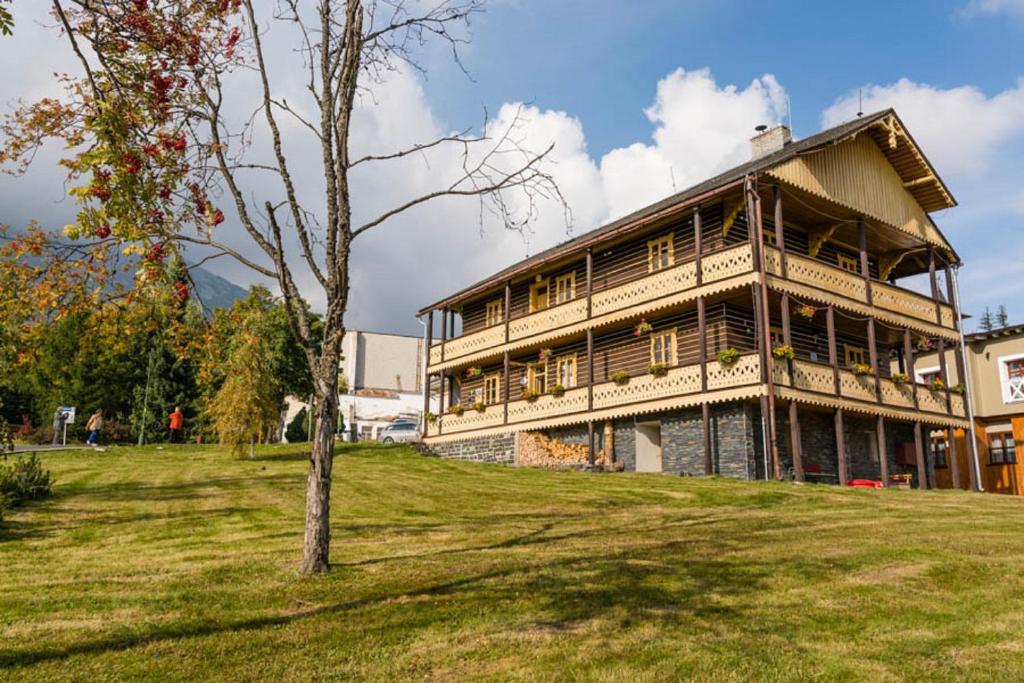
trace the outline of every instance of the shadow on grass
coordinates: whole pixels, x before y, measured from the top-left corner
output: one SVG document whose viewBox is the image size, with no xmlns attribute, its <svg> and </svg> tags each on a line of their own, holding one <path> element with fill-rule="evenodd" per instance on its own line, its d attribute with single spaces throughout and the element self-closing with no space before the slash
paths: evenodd
<svg viewBox="0 0 1024 683">
<path fill-rule="evenodd" d="M 381 609 L 396 612 L 387 617 L 392 628 L 410 630 L 445 620 L 446 605 L 414 600 L 421 597 L 448 598 L 486 610 L 504 610 L 503 605 L 514 605 L 524 595 L 532 596 L 530 617 L 538 617 L 533 623 L 548 628 L 564 629 L 591 619 L 617 620 L 623 627 L 640 619 L 657 626 L 711 618 L 743 624 L 743 612 L 725 604 L 740 596 L 765 590 L 767 578 L 786 568 L 764 563 L 753 564 L 740 558 L 733 560 L 687 558 L 692 541 L 671 541 L 615 553 L 599 552 L 535 563 L 530 557 L 510 559 L 513 565 L 394 592 L 333 603 L 288 614 L 272 614 L 233 621 L 170 623 L 63 647 L 0 652 L 0 667 L 26 666 L 78 656 L 115 652 L 154 644 L 292 625 L 312 618 L 343 615 L 362 609 Z M 508 540 L 512 546 L 543 530 Z M 722 550 L 743 541 L 723 538 Z M 704 549 L 703 556 L 720 554 Z M 512 612 L 509 617 L 510 627 L 516 618 Z"/>
</svg>

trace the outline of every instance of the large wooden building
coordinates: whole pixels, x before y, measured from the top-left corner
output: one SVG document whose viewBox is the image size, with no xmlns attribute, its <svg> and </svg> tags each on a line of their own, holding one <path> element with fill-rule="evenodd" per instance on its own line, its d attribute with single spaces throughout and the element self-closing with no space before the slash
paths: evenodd
<svg viewBox="0 0 1024 683">
<path fill-rule="evenodd" d="M 527 259 L 421 310 L 428 321 L 427 394 L 440 397 L 440 415 L 427 415 L 424 446 L 438 455 L 515 463 L 527 436 L 533 449 L 540 434 L 546 447 L 616 469 L 844 482 L 857 478 L 928 485 L 928 433 L 968 425 L 961 389 L 947 381 L 925 385 L 915 382 L 914 359 L 920 348 L 944 351 L 962 343 L 953 291 L 941 292 L 936 271 L 949 271 L 959 259 L 928 213 L 954 206 L 956 202 L 895 113 L 888 109 L 795 142 L 782 125 L 753 138 L 753 160 L 674 196 Z M 899 279 L 922 274 L 931 279 L 928 296 L 897 286 Z M 951 478 L 974 477 L 953 467 Z"/>
</svg>

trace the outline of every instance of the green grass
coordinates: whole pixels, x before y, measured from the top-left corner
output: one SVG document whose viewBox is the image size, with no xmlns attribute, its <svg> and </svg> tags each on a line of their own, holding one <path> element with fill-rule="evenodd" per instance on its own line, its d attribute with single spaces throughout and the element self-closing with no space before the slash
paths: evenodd
<svg viewBox="0 0 1024 683">
<path fill-rule="evenodd" d="M 182 446 L 164 450 L 117 448 L 43 455 L 57 481 L 54 498 L 12 511 L 0 530 L 0 679 L 21 680 L 337 680 L 563 679 L 612 681 L 673 680 L 1024 680 L 1024 499 L 956 492 L 875 491 L 645 475 L 550 472 L 422 458 L 402 449 L 344 448 L 335 464 L 332 573 L 305 579 L 295 573 L 301 545 L 306 461 L 295 447 L 267 447 L 256 460 L 235 460 L 220 449 Z"/>
</svg>

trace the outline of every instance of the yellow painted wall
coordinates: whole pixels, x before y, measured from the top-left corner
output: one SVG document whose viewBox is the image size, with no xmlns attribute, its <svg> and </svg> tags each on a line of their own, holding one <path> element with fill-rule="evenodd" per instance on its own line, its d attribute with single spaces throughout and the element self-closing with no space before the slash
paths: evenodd
<svg viewBox="0 0 1024 683">
<path fill-rule="evenodd" d="M 1017 463 L 1006 465 L 988 465 L 988 437 L 983 424 L 976 423 L 977 446 L 983 487 L 986 492 L 1019 495 L 1024 495 L 1024 420 L 1024 414 L 1010 419 L 1016 445 Z M 958 429 L 956 435 L 961 489 L 968 490 L 970 483 L 971 454 L 967 446 L 964 430 Z M 936 487 L 941 488 L 952 488 L 952 468 L 948 467 L 935 469 Z"/>
</svg>

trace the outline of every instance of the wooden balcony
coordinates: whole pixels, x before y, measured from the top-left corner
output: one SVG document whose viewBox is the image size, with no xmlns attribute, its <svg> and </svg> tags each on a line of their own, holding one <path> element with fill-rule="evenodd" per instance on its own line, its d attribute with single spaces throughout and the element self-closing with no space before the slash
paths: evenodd
<svg viewBox="0 0 1024 683">
<path fill-rule="evenodd" d="M 591 299 L 592 319 L 655 301 L 696 287 L 696 263 L 692 260 L 615 287 L 593 293 Z M 555 330 L 586 321 L 586 297 L 580 297 L 575 300 L 510 320 L 508 325 L 510 343 L 533 337 L 540 337 Z M 505 341 L 505 325 L 499 324 L 471 334 L 454 338 L 445 342 L 443 362 L 440 342 L 435 343 L 430 350 L 429 364 L 433 366 L 503 346 Z M 752 249 L 748 243 L 705 255 L 702 259 L 702 284 L 711 284 L 753 271 Z"/>
<path fill-rule="evenodd" d="M 800 359 L 792 361 L 792 375 L 785 361 L 775 360 L 773 370 L 773 382 L 778 386 L 836 397 L 833 370 L 830 365 Z M 916 384 L 919 412 L 966 417 L 963 395 L 951 394 L 951 411 L 947 410 L 944 392 L 933 392 L 926 385 Z M 846 369 L 839 369 L 840 398 L 866 403 L 879 403 L 875 394 L 875 378 L 871 376 L 858 376 Z M 914 410 L 914 387 L 909 384 L 899 384 L 887 378 L 880 378 L 881 405 L 888 408 Z"/>
<path fill-rule="evenodd" d="M 786 256 L 787 280 L 812 287 L 824 293 L 827 300 L 830 296 L 838 296 L 863 305 L 868 305 L 867 286 L 862 276 L 812 258 L 788 252 Z M 871 281 L 872 305 L 877 309 L 933 325 L 940 324 L 937 318 L 936 303 L 931 298 L 879 281 Z M 779 249 L 766 245 L 765 254 L 767 273 L 781 278 L 781 259 Z M 940 304 L 941 327 L 951 330 L 955 329 L 952 308 L 947 304 Z"/>
<path fill-rule="evenodd" d="M 681 396 L 700 394 L 701 387 L 701 370 L 698 364 L 671 368 L 666 376 L 660 377 L 642 375 L 631 377 L 626 384 L 606 382 L 593 385 L 593 411 L 631 405 L 641 406 L 649 402 Z M 560 398 L 547 393 L 533 401 L 517 400 L 508 402 L 508 425 L 517 427 L 574 414 L 586 415 L 588 411 L 588 390 L 585 386 L 568 390 Z M 759 384 L 760 380 L 760 363 L 757 354 L 741 356 L 736 363 L 726 366 L 712 360 L 707 365 L 709 391 L 713 391 Z M 437 423 L 429 425 L 428 436 L 446 435 L 505 425 L 503 404 L 488 405 L 483 414 L 467 407 L 462 415 L 446 414 L 440 418 L 440 429 Z"/>
</svg>

